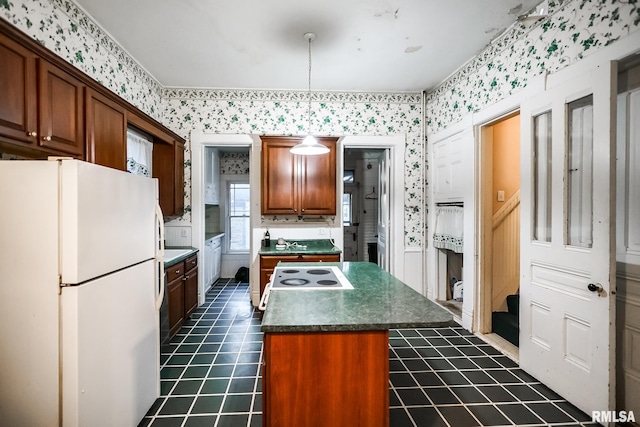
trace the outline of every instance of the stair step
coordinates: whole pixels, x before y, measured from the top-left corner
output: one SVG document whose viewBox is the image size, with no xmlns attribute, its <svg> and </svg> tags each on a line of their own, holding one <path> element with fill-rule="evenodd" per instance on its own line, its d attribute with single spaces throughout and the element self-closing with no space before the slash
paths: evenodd
<svg viewBox="0 0 640 427">
<path fill-rule="evenodd" d="M 492 331 L 513 344 L 519 347 L 519 320 L 517 315 L 505 312 L 492 312 Z"/>
</svg>

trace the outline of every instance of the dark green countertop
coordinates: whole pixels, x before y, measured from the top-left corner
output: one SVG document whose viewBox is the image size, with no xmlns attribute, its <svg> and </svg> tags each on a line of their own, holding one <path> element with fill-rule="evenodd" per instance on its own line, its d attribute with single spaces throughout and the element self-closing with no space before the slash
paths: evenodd
<svg viewBox="0 0 640 427">
<path fill-rule="evenodd" d="M 290 243 L 296 243 L 307 247 L 303 249 L 299 247 L 294 246 L 281 250 L 276 249 L 277 240 L 272 239 L 269 247 L 262 246 L 259 250 L 259 255 L 290 255 L 294 254 L 296 255 L 300 254 L 321 255 L 342 254 L 341 250 L 333 245 L 330 240 L 326 239 L 304 240 L 286 240 Z"/>
<path fill-rule="evenodd" d="M 385 330 L 399 328 L 438 327 L 454 325 L 452 314 L 420 294 L 373 263 L 363 262 L 325 263 L 325 265 L 338 265 L 355 289 L 349 290 L 279 290 L 271 291 L 262 322 L 262 332 L 299 332 L 334 331 Z M 283 265 L 316 265 L 311 263 L 283 263 Z"/>
</svg>

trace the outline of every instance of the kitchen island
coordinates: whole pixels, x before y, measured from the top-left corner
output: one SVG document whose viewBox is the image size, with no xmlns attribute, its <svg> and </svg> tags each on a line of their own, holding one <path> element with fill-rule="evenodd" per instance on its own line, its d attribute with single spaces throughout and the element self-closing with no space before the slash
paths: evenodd
<svg viewBox="0 0 640 427">
<path fill-rule="evenodd" d="M 263 425 L 268 427 L 303 426 L 389 426 L 389 374 L 388 329 L 451 326 L 453 322 L 452 315 L 374 264 L 362 262 L 324 263 L 325 266 L 338 266 L 354 289 L 334 290 L 284 290 L 271 292 L 262 323 L 264 335 L 263 392 Z M 310 265 L 305 263 L 286 263 L 283 267 Z"/>
</svg>

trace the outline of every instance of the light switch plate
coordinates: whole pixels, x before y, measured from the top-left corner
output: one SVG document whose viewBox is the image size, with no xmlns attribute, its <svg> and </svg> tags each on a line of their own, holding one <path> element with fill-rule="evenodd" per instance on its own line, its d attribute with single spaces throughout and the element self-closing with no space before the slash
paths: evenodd
<svg viewBox="0 0 640 427">
<path fill-rule="evenodd" d="M 497 201 L 500 202 L 504 202 L 505 200 L 505 192 L 503 190 L 499 190 L 498 192 L 497 190 Z"/>
</svg>

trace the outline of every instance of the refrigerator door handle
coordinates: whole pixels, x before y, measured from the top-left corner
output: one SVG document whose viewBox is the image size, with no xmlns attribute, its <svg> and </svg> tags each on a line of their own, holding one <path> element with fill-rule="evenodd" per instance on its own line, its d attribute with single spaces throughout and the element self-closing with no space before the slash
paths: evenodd
<svg viewBox="0 0 640 427">
<path fill-rule="evenodd" d="M 159 241 L 156 245 L 156 258 L 158 273 L 158 293 L 156 297 L 156 310 L 160 310 L 160 308 L 164 299 L 165 289 L 164 283 L 165 281 L 165 274 L 163 266 L 164 251 L 165 249 L 164 241 L 165 235 L 163 214 L 159 204 L 156 204 L 156 216 L 155 214 L 159 232 Z"/>
</svg>

